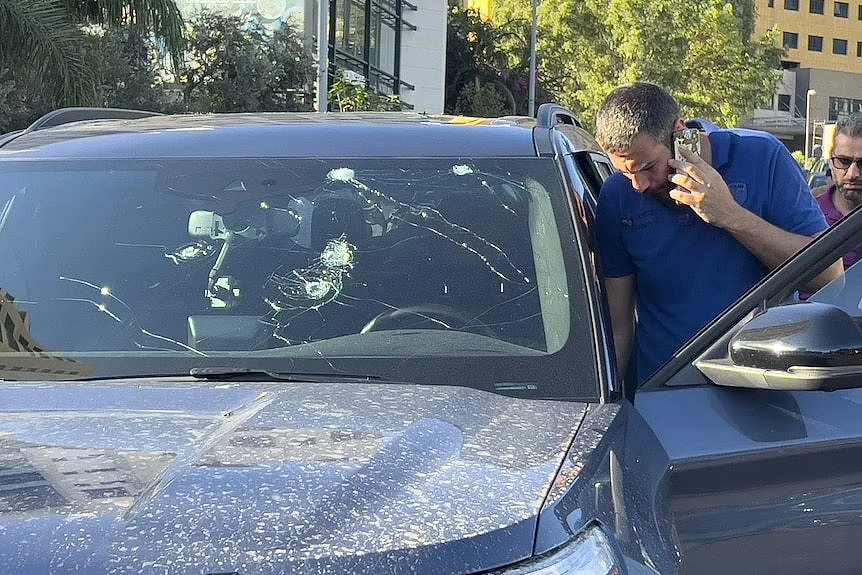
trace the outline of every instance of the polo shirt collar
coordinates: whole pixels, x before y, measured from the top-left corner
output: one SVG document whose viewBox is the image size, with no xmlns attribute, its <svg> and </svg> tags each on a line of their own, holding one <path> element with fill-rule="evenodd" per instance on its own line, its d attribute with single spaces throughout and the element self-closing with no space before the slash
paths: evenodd
<svg viewBox="0 0 862 575">
<path fill-rule="evenodd" d="M 705 119 L 694 119 L 686 122 L 687 127 L 699 129 L 708 135 L 711 149 L 711 154 L 712 166 L 717 170 L 724 166 L 729 160 L 731 144 L 730 139 L 726 137 L 722 137 L 723 134 L 717 126 Z"/>
<path fill-rule="evenodd" d="M 834 204 L 834 194 L 836 190 L 836 186 L 834 183 L 817 200 L 830 226 L 843 218 L 844 216 Z"/>
</svg>

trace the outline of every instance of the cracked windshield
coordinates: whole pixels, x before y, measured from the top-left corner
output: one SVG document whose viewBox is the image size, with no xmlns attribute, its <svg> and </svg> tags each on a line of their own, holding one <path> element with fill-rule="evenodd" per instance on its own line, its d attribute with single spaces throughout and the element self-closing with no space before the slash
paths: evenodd
<svg viewBox="0 0 862 575">
<path fill-rule="evenodd" d="M 2 297 L 4 329 L 0 373 L 5 379 L 64 379 L 162 374 L 188 375 L 191 369 L 205 367 L 344 375 L 432 382 L 446 380 L 444 364 L 458 357 L 469 378 L 470 366 L 491 383 L 529 387 L 534 375 L 566 347 L 570 331 L 569 282 L 564 265 L 558 218 L 566 216 L 555 168 L 541 160 L 253 160 L 163 160 L 5 163 L 0 179 L 0 257 L 4 263 Z M 511 370 L 507 379 L 494 371 Z"/>
</svg>

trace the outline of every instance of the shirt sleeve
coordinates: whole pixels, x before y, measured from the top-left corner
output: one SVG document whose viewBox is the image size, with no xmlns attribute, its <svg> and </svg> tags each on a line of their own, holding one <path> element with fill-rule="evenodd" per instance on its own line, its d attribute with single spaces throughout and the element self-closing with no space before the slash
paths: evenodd
<svg viewBox="0 0 862 575">
<path fill-rule="evenodd" d="M 604 183 L 597 202 L 596 225 L 596 238 L 600 265 L 605 276 L 613 278 L 628 276 L 635 273 L 635 267 L 622 239 L 622 222 L 620 210 L 620 192 L 618 178 L 623 176 L 615 174 Z"/>
<path fill-rule="evenodd" d="M 769 196 L 770 200 L 766 212 L 766 219 L 771 223 L 787 231 L 806 236 L 814 236 L 827 228 L 827 222 L 803 175 L 802 169 L 783 144 L 775 140 L 773 144 L 775 151 Z"/>
</svg>

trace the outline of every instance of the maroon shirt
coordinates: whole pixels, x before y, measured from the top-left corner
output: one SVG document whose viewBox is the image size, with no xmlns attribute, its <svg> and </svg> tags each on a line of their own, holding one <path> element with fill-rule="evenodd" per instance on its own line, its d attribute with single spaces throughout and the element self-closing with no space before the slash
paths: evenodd
<svg viewBox="0 0 862 575">
<path fill-rule="evenodd" d="M 833 201 L 833 195 L 836 191 L 836 186 L 832 185 L 827 191 L 816 199 L 830 227 L 842 219 L 845 216 L 838 210 Z M 862 258 L 862 245 L 859 245 L 844 255 L 843 260 L 845 270 Z"/>
</svg>

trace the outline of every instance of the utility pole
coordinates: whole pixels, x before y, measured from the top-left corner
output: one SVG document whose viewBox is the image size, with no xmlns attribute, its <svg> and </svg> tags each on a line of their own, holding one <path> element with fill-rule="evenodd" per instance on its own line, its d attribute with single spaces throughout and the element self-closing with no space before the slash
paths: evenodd
<svg viewBox="0 0 862 575">
<path fill-rule="evenodd" d="M 536 61 L 537 57 L 537 39 L 538 17 L 538 5 L 541 0 L 532 0 L 532 18 L 530 44 L 529 86 L 529 100 L 528 115 L 531 117 L 535 116 L 535 103 L 537 65 Z"/>
<path fill-rule="evenodd" d="M 805 147 L 804 154 L 806 161 L 810 158 L 812 149 L 811 130 L 812 126 L 811 111 L 811 104 L 812 98 L 816 95 L 816 91 L 812 89 L 809 89 L 806 94 L 806 111 L 805 120 L 806 124 L 805 129 Z"/>
<path fill-rule="evenodd" d="M 328 64 L 328 60 L 329 52 L 328 48 L 329 32 L 329 0 L 319 0 L 318 5 L 317 55 L 317 92 L 316 96 L 317 106 L 317 112 L 324 113 L 328 111 L 328 77 L 329 73 Z"/>
</svg>

